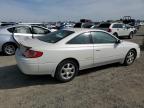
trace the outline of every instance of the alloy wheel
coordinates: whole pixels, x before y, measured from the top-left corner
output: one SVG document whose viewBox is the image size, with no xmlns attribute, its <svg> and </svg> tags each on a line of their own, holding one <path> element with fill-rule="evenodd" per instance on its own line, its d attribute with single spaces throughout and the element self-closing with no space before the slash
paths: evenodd
<svg viewBox="0 0 144 108">
<path fill-rule="evenodd" d="M 61 69 L 60 74 L 62 78 L 63 79 L 67 80 L 72 78 L 74 75 L 76 70 L 74 65 L 71 63 L 67 63 L 64 65 L 63 66 Z"/>
<path fill-rule="evenodd" d="M 14 54 L 16 49 L 14 45 L 6 45 L 4 48 L 4 50 L 5 54 L 9 55 L 13 55 Z"/>
<path fill-rule="evenodd" d="M 128 65 L 132 64 L 134 62 L 135 58 L 135 53 L 132 49 L 131 51 L 129 51 L 128 55 L 127 53 L 126 61 Z"/>
</svg>

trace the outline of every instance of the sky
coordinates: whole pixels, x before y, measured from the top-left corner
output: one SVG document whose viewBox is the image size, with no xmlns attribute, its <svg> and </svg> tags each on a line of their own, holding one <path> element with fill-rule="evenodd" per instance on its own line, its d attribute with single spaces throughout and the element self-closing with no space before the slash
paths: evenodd
<svg viewBox="0 0 144 108">
<path fill-rule="evenodd" d="M 144 0 L 0 0 L 0 21 L 20 21 L 31 22 L 50 21 L 80 21 L 78 20 L 84 18 L 88 19 L 92 19 L 94 21 L 99 21 L 111 19 L 119 19 L 123 17 L 124 16 L 131 16 L 136 19 L 144 19 Z"/>
</svg>

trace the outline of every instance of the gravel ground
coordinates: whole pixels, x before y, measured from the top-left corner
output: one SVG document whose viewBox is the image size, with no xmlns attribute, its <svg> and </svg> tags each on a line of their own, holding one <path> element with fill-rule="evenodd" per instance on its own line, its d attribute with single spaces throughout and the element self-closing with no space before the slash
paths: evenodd
<svg viewBox="0 0 144 108">
<path fill-rule="evenodd" d="M 81 71 L 77 77 L 73 81 L 66 83 L 59 83 L 49 76 L 29 76 L 23 75 L 17 67 L 15 61 L 14 56 L 9 57 L 0 55 L 0 108 L 144 108 L 144 53 L 144 49 L 142 45 L 142 41 L 144 38 L 144 27 L 142 27 L 137 35 L 132 39 L 123 39 L 125 40 L 132 41 L 138 43 L 141 47 L 141 57 L 133 65 L 129 66 L 123 66 L 118 64 L 114 64 L 86 70 Z"/>
</svg>

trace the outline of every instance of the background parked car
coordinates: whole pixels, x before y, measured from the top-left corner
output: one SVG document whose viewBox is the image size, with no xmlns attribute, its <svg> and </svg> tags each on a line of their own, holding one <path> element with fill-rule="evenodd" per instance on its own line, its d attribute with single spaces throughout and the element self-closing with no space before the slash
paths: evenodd
<svg viewBox="0 0 144 108">
<path fill-rule="evenodd" d="M 15 54 L 15 53 L 17 46 L 13 38 L 13 35 L 18 36 L 31 38 L 35 38 L 41 36 L 43 36 L 51 32 L 51 31 L 43 27 L 32 25 L 16 25 L 12 26 L 9 26 L 0 28 L 0 51 L 4 52 L 3 53 L 7 55 L 11 55 Z"/>
<path fill-rule="evenodd" d="M 75 24 L 74 27 L 75 28 L 90 28 L 95 25 L 92 23 L 87 23 L 79 22 Z"/>
<path fill-rule="evenodd" d="M 121 23 L 109 23 L 105 22 L 107 23 L 102 23 L 96 28 L 104 30 L 109 32 L 117 37 L 122 37 L 126 36 L 131 39 L 132 37 L 133 39 L 134 30 L 126 26 L 125 24 Z"/>
<path fill-rule="evenodd" d="M 137 32 L 137 28 L 135 28 L 135 27 L 128 24 L 126 24 L 127 29 L 131 29 L 135 35 Z"/>
</svg>

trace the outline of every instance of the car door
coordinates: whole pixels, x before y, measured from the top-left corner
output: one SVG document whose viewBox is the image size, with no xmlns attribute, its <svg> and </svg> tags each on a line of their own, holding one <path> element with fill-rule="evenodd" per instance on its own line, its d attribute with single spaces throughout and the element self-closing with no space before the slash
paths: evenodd
<svg viewBox="0 0 144 108">
<path fill-rule="evenodd" d="M 123 25 L 123 36 L 128 36 L 130 32 L 128 28 L 124 23 Z"/>
<path fill-rule="evenodd" d="M 91 41 L 90 34 L 90 32 L 86 32 L 88 33 L 84 33 L 80 34 L 72 39 L 68 42 L 67 43 L 67 48 L 71 51 L 66 53 L 71 53 L 68 55 L 72 55 L 71 56 L 76 58 L 79 62 L 80 66 L 80 69 L 85 69 L 93 66 L 93 45 Z"/>
<path fill-rule="evenodd" d="M 118 35 L 121 36 L 125 36 L 125 32 L 126 32 L 124 27 L 123 24 L 118 24 Z"/>
<path fill-rule="evenodd" d="M 32 29 L 33 37 L 45 36 L 46 34 L 50 33 L 50 30 L 46 29 L 42 27 L 36 26 L 32 26 Z"/>
<path fill-rule="evenodd" d="M 99 31 L 95 32 L 91 32 L 93 42 L 94 46 L 94 65 L 99 65 L 106 64 L 108 63 L 117 61 L 123 58 L 122 54 L 123 48 L 124 47 L 120 44 L 122 43 L 118 43 L 116 38 L 109 34 L 105 32 Z"/>
<path fill-rule="evenodd" d="M 112 24 L 112 34 L 117 33 L 118 35 L 119 37 L 120 35 L 120 31 L 119 24 Z"/>
</svg>

